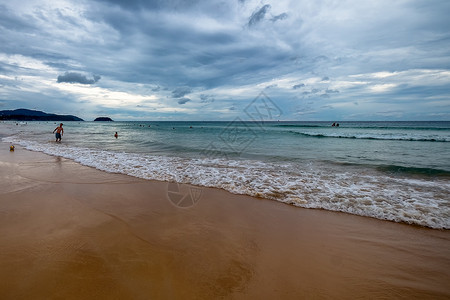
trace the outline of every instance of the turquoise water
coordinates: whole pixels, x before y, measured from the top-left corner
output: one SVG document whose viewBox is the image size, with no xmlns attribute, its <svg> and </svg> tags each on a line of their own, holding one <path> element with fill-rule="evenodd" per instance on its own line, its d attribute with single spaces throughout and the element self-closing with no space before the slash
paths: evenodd
<svg viewBox="0 0 450 300">
<path fill-rule="evenodd" d="M 244 122 L 237 119 L 231 122 L 68 122 L 64 123 L 65 133 L 61 144 L 55 143 L 51 132 L 56 126 L 54 122 L 2 123 L 2 131 L 10 136 L 2 140 L 22 145 L 31 150 L 67 157 L 96 168 L 110 172 L 118 172 L 142 178 L 217 187 L 236 193 L 262 197 L 310 208 L 319 208 L 438 228 L 450 228 L 450 122 L 340 122 L 340 127 L 331 127 L 332 122 Z M 113 136 L 116 131 L 120 135 L 117 139 Z"/>
</svg>

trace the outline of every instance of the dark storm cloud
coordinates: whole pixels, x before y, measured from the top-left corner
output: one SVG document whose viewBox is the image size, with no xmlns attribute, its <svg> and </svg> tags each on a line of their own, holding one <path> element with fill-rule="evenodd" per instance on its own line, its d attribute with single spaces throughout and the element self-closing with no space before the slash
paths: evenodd
<svg viewBox="0 0 450 300">
<path fill-rule="evenodd" d="M 286 13 L 282 13 L 282 14 L 275 16 L 270 20 L 274 22 L 276 22 L 277 21 L 286 19 L 288 16 L 288 14 Z"/>
<path fill-rule="evenodd" d="M 182 105 L 192 100 L 188 99 L 190 98 L 184 98 L 186 97 L 182 98 L 177 101 L 178 103 L 178 104 Z"/>
<path fill-rule="evenodd" d="M 67 83 L 72 83 L 89 84 L 93 84 L 97 82 L 101 79 L 101 77 L 97 75 L 93 75 L 93 79 L 89 79 L 84 75 L 79 73 L 73 72 L 67 72 L 63 75 L 59 75 L 57 78 L 57 82 L 60 83 L 64 82 Z"/>
<path fill-rule="evenodd" d="M 248 48 L 234 28 L 229 29 L 226 27 L 215 30 L 208 29 L 208 25 L 200 25 L 201 21 L 192 20 L 176 17 L 171 13 L 162 12 L 157 14 L 151 11 L 142 11 L 135 13 L 102 6 L 88 13 L 90 19 L 97 21 L 101 20 L 112 27 L 120 34 L 118 46 L 110 45 L 119 52 L 137 52 L 137 57 L 120 57 L 120 62 L 127 61 L 127 64 L 110 61 L 104 64 L 102 73 L 108 73 L 108 75 L 120 80 L 146 82 L 154 82 L 162 86 L 178 85 L 180 80 L 184 80 L 186 84 L 194 86 L 205 85 L 212 86 L 220 84 L 220 80 L 230 80 L 229 73 L 237 74 L 242 72 L 235 70 L 240 67 L 236 62 L 235 56 L 242 56 L 242 51 L 249 52 Z M 254 50 L 245 56 L 254 57 Z M 223 9 L 226 15 L 227 10 Z M 207 19 L 215 22 L 213 19 Z"/>
<path fill-rule="evenodd" d="M 12 99 L 26 99 L 18 96 L 33 87 L 21 88 L 30 80 L 18 81 L 13 78 L 36 78 L 36 90 L 42 89 L 42 82 L 53 81 L 59 73 L 58 82 L 93 84 L 100 79 L 84 73 L 84 69 L 96 74 L 105 74 L 98 85 L 106 94 L 109 90 L 145 96 L 149 93 L 161 104 L 185 104 L 190 93 L 204 93 L 190 103 L 189 107 L 199 104 L 212 109 L 221 109 L 220 99 L 239 97 L 255 97 L 258 90 L 273 84 L 279 85 L 269 90 L 272 98 L 313 97 L 326 102 L 326 93 L 335 101 L 347 101 L 374 96 L 372 86 L 390 83 L 395 76 L 362 78 L 351 76 L 381 72 L 399 72 L 418 69 L 448 71 L 450 67 L 449 1 L 434 1 L 416 0 L 395 2 L 382 0 L 368 4 L 362 1 L 353 3 L 339 2 L 334 8 L 319 1 L 306 4 L 302 1 L 284 0 L 267 2 L 236 0 L 232 1 L 212 0 L 108 0 L 55 2 L 52 6 L 42 2 L 24 1 L 19 6 L 10 1 L 0 0 L 0 45 L 0 70 L 8 87 L 1 90 Z M 448 95 L 448 82 L 434 83 L 447 74 L 420 76 L 436 78 L 422 83 L 422 77 L 415 82 L 412 74 L 395 80 L 409 83 L 411 90 L 399 88 L 384 92 L 372 102 L 381 103 L 382 99 L 393 99 L 417 95 L 430 97 Z M 89 98 L 75 89 L 70 91 L 77 100 Z M 55 94 L 55 103 L 61 99 L 61 94 Z M 71 86 L 62 86 L 69 91 Z M 371 13 L 363 15 L 369 8 Z"/>
<path fill-rule="evenodd" d="M 298 89 L 306 86 L 304 85 L 306 84 L 300 83 L 302 84 L 297 84 L 292 87 L 294 89 Z"/>
<path fill-rule="evenodd" d="M 149 8 L 150 4 L 144 7 L 143 2 L 135 1 L 130 6 L 142 5 L 140 9 L 135 11 L 126 8 L 128 3 L 113 1 L 118 6 L 105 6 L 103 1 L 99 1 L 86 14 L 92 21 L 105 23 L 113 28 L 119 35 L 116 43 L 105 46 L 102 51 L 109 51 L 109 47 L 115 50 L 114 56 L 124 53 L 117 61 L 109 60 L 102 64 L 102 69 L 90 69 L 94 72 L 106 74 L 115 80 L 145 83 L 151 82 L 160 85 L 161 87 L 187 85 L 193 88 L 212 88 L 225 84 L 241 84 L 244 77 L 251 83 L 256 83 L 261 79 L 250 74 L 257 74 L 264 78 L 274 77 L 285 69 L 287 58 L 295 54 L 288 48 L 280 49 L 279 45 L 267 40 L 248 35 L 248 26 L 241 24 L 234 25 L 230 23 L 243 6 L 251 5 L 234 2 L 213 1 L 195 1 L 190 5 L 197 8 L 188 8 L 181 14 L 174 13 L 169 4 L 159 5 L 156 11 Z M 252 8 L 254 11 L 251 24 L 255 24 L 268 14 L 270 5 L 258 9 Z M 95 65 L 100 65 L 103 58 L 101 58 Z M 107 52 L 104 57 L 112 56 Z M 129 53 L 137 55 L 125 56 Z M 258 30 L 255 26 L 252 30 Z M 86 53 L 88 60 L 90 55 Z"/>
<path fill-rule="evenodd" d="M 250 18 L 248 22 L 248 25 L 251 26 L 255 25 L 263 19 L 268 11 L 271 7 L 271 5 L 267 4 L 262 7 L 254 12 L 253 13 Z"/>
<path fill-rule="evenodd" d="M 179 87 L 172 91 L 172 97 L 175 98 L 181 98 L 190 93 L 191 93 L 191 88 L 187 87 Z"/>
</svg>

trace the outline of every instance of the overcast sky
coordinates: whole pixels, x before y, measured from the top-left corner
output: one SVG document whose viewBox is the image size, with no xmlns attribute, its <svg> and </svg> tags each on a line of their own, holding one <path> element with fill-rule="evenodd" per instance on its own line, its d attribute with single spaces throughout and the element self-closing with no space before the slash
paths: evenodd
<svg viewBox="0 0 450 300">
<path fill-rule="evenodd" d="M 246 120 L 245 108 L 258 96 L 268 98 L 282 111 L 279 120 L 450 120 L 450 1 L 446 0 L 335 0 L 262 0 L 203 0 L 108 0 L 10 1 L 0 0 L 0 109 L 30 108 L 54 113 L 73 114 L 90 121 L 97 116 L 109 116 L 117 120 L 231 120 L 238 116 Z"/>
</svg>

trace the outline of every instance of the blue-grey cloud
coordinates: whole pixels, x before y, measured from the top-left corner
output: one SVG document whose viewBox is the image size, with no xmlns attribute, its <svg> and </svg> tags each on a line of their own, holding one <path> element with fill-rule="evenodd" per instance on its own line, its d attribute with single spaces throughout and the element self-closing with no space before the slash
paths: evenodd
<svg viewBox="0 0 450 300">
<path fill-rule="evenodd" d="M 200 96 L 201 102 L 202 103 L 211 103 L 215 101 L 214 97 L 210 95 L 201 94 Z"/>
<path fill-rule="evenodd" d="M 26 91 L 45 91 L 46 99 L 38 97 L 43 106 L 58 103 L 65 108 L 82 107 L 87 112 L 101 106 L 93 95 L 77 94 L 81 91 L 66 85 L 64 94 L 52 85 L 43 84 L 55 80 L 55 74 L 60 74 L 58 81 L 91 84 L 95 83 L 101 92 L 124 96 L 129 93 L 131 99 L 153 99 L 149 103 L 132 103 L 128 110 L 116 107 L 117 112 L 125 111 L 130 118 L 142 113 L 135 111 L 137 104 L 140 110 L 150 110 L 163 105 L 165 110 L 187 96 L 192 99 L 187 117 L 204 116 L 214 119 L 218 111 L 230 106 L 242 107 L 242 101 L 250 101 L 264 88 L 274 84 L 278 87 L 267 90 L 271 98 L 279 101 L 284 112 L 293 111 L 289 99 L 309 99 L 326 102 L 325 94 L 333 98 L 333 105 L 343 103 L 339 111 L 342 115 L 355 116 L 349 104 L 359 101 L 358 113 L 369 106 L 361 98 L 371 102 L 370 108 L 390 102 L 406 109 L 405 117 L 424 111 L 437 116 L 442 110 L 450 92 L 448 76 L 450 69 L 450 41 L 448 12 L 450 8 L 450 2 L 437 0 L 432 3 L 420 0 L 404 2 L 378 1 L 370 5 L 371 14 L 363 16 L 359 12 L 368 10 L 368 4 L 363 2 L 349 4 L 343 1 L 336 11 L 321 2 L 304 3 L 290 0 L 281 0 L 276 2 L 204 0 L 98 0 L 77 2 L 73 0 L 67 0 L 73 10 L 58 6 L 37 5 L 32 1 L 25 1 L 19 6 L 10 1 L 0 0 L 0 63 L 2 99 L 14 99 L 5 104 L 26 103 L 38 95 Z M 102 75 L 102 80 L 85 74 L 85 70 Z M 321 113 L 318 105 L 316 119 L 329 117 Z M 60 101 L 70 97 L 70 106 Z M 109 101 L 111 105 L 124 101 Z M 66 74 L 67 69 L 76 75 Z M 385 76 L 376 72 L 388 72 Z"/>
<path fill-rule="evenodd" d="M 182 105 L 190 101 L 191 101 L 191 99 L 184 97 L 182 98 L 181 98 L 176 102 L 181 105 Z"/>
<path fill-rule="evenodd" d="M 73 72 L 67 72 L 63 75 L 59 75 L 57 78 L 57 82 L 60 83 L 64 83 L 62 82 L 69 83 L 92 84 L 96 83 L 97 82 L 101 79 L 101 77 L 97 75 L 93 75 L 93 79 L 89 79 L 84 75 L 79 73 Z"/>
<path fill-rule="evenodd" d="M 159 10 L 166 9 L 179 10 L 183 10 L 191 8 L 197 4 L 203 2 L 199 0 L 169 0 L 171 1 L 165 0 L 96 0 L 99 2 L 110 4 L 117 5 L 125 9 L 135 10 L 144 9 Z"/>
<path fill-rule="evenodd" d="M 172 91 L 172 97 L 175 98 L 181 98 L 190 93 L 191 93 L 191 88 L 187 87 L 179 87 Z"/>
<path fill-rule="evenodd" d="M 268 11 L 271 7 L 271 5 L 267 4 L 266 5 L 255 11 L 254 11 L 249 20 L 248 23 L 249 26 L 252 26 L 256 24 L 262 20 L 265 16 Z"/>
<path fill-rule="evenodd" d="M 288 14 L 286 13 L 282 13 L 282 14 L 275 16 L 270 20 L 274 22 L 276 22 L 277 21 L 286 19 L 288 16 Z"/>
<path fill-rule="evenodd" d="M 14 11 L 10 9 L 6 6 L 2 4 L 0 4 L 0 27 L 5 29 L 22 31 L 25 30 L 29 31 L 30 30 L 34 30 L 33 23 L 28 22 L 25 18 L 18 16 L 14 12 Z"/>
<path fill-rule="evenodd" d="M 70 69 L 68 68 L 72 67 L 67 64 L 62 62 L 57 62 L 47 61 L 45 62 L 44 63 L 44 64 L 53 68 L 58 69 Z"/>
</svg>

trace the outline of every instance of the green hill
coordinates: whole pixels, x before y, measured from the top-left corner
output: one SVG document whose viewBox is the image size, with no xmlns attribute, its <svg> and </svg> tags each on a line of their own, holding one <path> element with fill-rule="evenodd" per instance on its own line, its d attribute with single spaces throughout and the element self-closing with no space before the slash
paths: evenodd
<svg viewBox="0 0 450 300">
<path fill-rule="evenodd" d="M 25 109 L 18 109 L 14 110 L 4 110 L 0 111 L 0 120 L 4 120 L 27 121 L 85 121 L 78 117 L 71 115 L 62 115 L 47 113 L 41 111 Z"/>
</svg>

